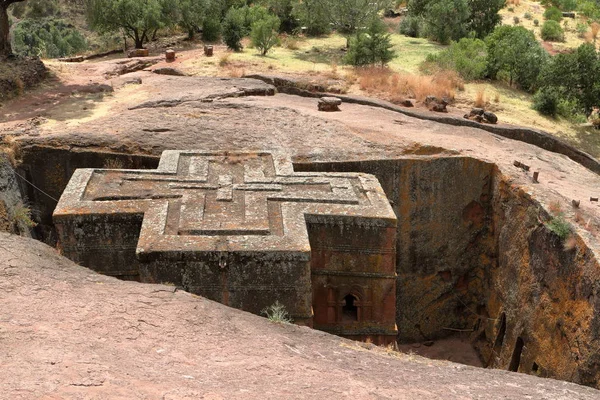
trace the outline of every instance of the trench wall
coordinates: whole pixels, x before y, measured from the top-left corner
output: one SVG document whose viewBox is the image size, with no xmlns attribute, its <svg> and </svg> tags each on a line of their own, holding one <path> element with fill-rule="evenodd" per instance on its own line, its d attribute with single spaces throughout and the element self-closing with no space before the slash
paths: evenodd
<svg viewBox="0 0 600 400">
<path fill-rule="evenodd" d="M 541 205 L 520 189 L 509 185 L 495 165 L 466 157 L 416 157 L 392 160 L 320 163 L 295 163 L 296 171 L 365 172 L 378 177 L 398 217 L 396 265 L 397 274 L 396 319 L 400 341 L 406 342 L 440 338 L 460 330 L 470 332 L 485 364 L 495 368 L 508 369 L 599 387 L 600 377 L 600 266 L 596 255 L 577 234 L 567 246 L 540 222 L 549 217 Z M 36 147 L 29 147 L 21 152 L 21 172 L 43 190 L 58 199 L 75 168 L 105 167 L 116 168 L 156 168 L 159 157 Z M 50 224 L 54 202 L 28 187 L 27 196 L 36 207 L 43 223 Z"/>
<path fill-rule="evenodd" d="M 302 171 L 362 172 L 374 174 L 380 181 L 398 218 L 396 269 L 398 275 L 396 299 L 396 319 L 400 340 L 408 342 L 434 339 L 454 333 L 458 330 L 469 330 L 477 323 L 479 310 L 485 306 L 485 291 L 489 278 L 486 274 L 496 262 L 493 234 L 491 199 L 495 165 L 464 157 L 424 158 L 325 163 L 295 163 L 295 169 Z"/>
</svg>

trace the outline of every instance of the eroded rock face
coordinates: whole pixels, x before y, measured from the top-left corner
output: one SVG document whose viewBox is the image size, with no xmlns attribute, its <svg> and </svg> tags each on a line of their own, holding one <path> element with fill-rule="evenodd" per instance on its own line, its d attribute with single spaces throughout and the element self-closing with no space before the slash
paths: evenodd
<svg viewBox="0 0 600 400">
<path fill-rule="evenodd" d="M 489 314 L 496 318 L 485 323 L 485 337 L 492 346 L 482 348 L 482 354 L 493 368 L 503 368 L 595 386 L 600 382 L 599 356 L 597 350 L 600 345 L 600 303 L 598 297 L 598 283 L 600 279 L 600 266 L 597 259 L 577 233 L 564 241 L 546 228 L 540 221 L 549 218 L 542 206 L 521 190 L 511 187 L 501 180 L 496 183 L 494 190 L 494 200 L 497 249 L 499 255 L 497 267 L 491 271 L 491 282 L 493 286 L 487 301 Z"/>
</svg>

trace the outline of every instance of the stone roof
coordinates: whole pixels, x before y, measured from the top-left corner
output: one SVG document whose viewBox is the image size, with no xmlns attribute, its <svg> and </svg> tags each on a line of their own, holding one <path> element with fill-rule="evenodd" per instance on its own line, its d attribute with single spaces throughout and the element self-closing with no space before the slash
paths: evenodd
<svg viewBox="0 0 600 400">
<path fill-rule="evenodd" d="M 241 152 L 165 151 L 156 170 L 79 169 L 73 175 L 54 212 L 55 221 L 76 216 L 84 217 L 102 215 L 145 214 L 137 249 L 138 257 L 154 253 L 165 253 L 180 257 L 182 253 L 190 254 L 201 251 L 272 252 L 288 252 L 291 258 L 307 258 L 310 251 L 305 217 L 323 221 L 350 217 L 353 224 L 364 224 L 376 226 L 396 226 L 396 217 L 377 179 L 371 175 L 359 173 L 330 173 L 294 172 L 291 161 L 286 155 L 266 152 Z"/>
</svg>

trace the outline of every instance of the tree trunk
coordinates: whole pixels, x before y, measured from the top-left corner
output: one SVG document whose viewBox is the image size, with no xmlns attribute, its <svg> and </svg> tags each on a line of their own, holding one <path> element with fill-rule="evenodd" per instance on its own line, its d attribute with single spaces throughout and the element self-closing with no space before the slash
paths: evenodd
<svg viewBox="0 0 600 400">
<path fill-rule="evenodd" d="M 10 40 L 10 31 L 7 8 L 4 5 L 0 4 L 0 57 L 6 57 L 12 55 L 12 50 Z"/>
</svg>

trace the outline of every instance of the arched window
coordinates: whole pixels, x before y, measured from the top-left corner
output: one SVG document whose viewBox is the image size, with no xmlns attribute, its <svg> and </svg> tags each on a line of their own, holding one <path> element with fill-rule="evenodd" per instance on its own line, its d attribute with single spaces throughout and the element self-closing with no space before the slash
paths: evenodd
<svg viewBox="0 0 600 400">
<path fill-rule="evenodd" d="M 344 297 L 344 304 L 342 308 L 342 321 L 346 322 L 351 321 L 358 321 L 358 308 L 357 306 L 358 300 L 353 294 L 349 294 Z"/>
</svg>

